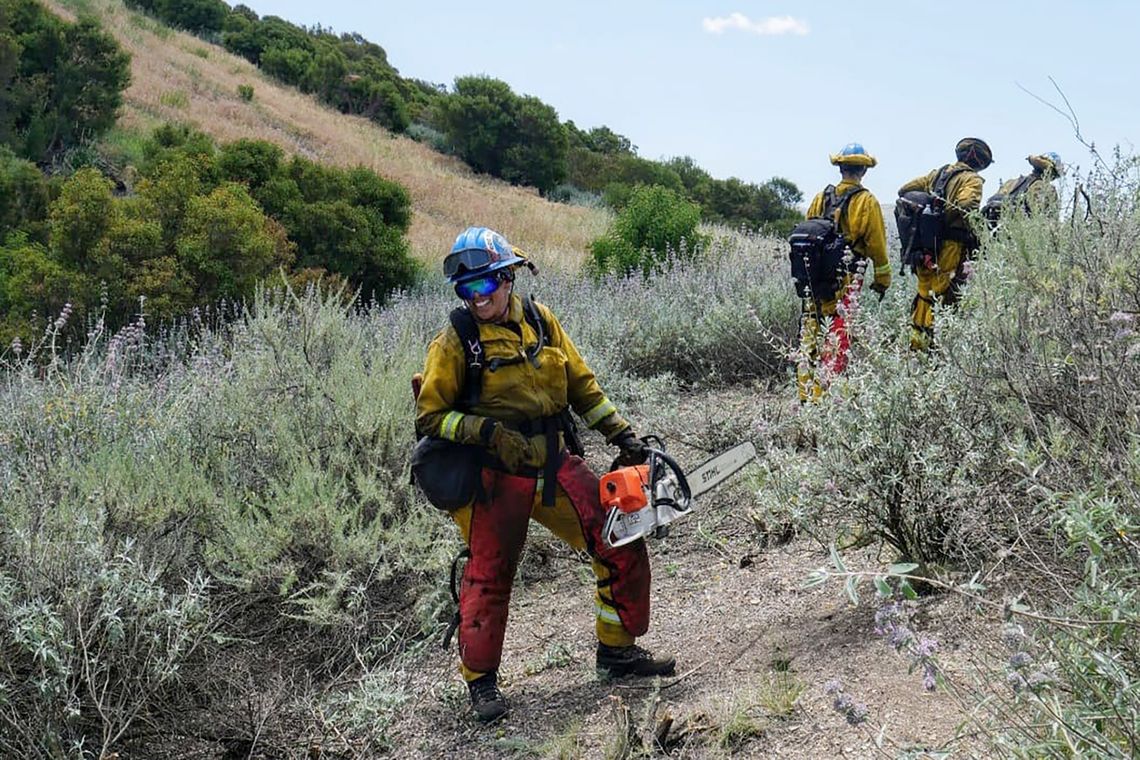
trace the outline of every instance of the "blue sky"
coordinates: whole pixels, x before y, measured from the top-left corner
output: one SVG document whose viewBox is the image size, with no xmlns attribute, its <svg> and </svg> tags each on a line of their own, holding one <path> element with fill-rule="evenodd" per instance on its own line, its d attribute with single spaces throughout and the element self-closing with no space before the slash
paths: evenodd
<svg viewBox="0 0 1140 760">
<path fill-rule="evenodd" d="M 990 142 L 997 162 L 984 173 L 987 194 L 996 190 L 998 181 L 1030 170 L 1024 156 L 1054 149 L 1068 164 L 1091 164 L 1068 122 L 1021 90 L 1018 84 L 1060 105 L 1049 76 L 1061 86 L 1079 118 L 1082 133 L 1106 153 L 1116 143 L 1132 149 L 1140 126 L 1139 65 L 1135 48 L 1140 46 L 1140 3 L 1135 0 L 1088 0 L 1084 2 L 762 2 L 743 0 L 582 0 L 562 3 L 387 0 L 373 4 L 336 0 L 245 0 L 260 15 L 277 15 L 299 24 L 331 26 L 336 32 L 355 31 L 386 48 L 391 63 L 405 76 L 451 84 L 458 75 L 483 74 L 505 80 L 516 92 L 538 96 L 580 127 L 606 125 L 630 138 L 643 156 L 656 159 L 688 154 L 715 176 L 761 182 L 772 176 L 787 176 L 809 197 L 837 176 L 827 157 L 849 141 L 861 141 L 880 161 L 865 182 L 882 200 L 889 201 L 901 183 L 953 159 L 953 144 L 962 136 L 976 135 Z"/>
</svg>

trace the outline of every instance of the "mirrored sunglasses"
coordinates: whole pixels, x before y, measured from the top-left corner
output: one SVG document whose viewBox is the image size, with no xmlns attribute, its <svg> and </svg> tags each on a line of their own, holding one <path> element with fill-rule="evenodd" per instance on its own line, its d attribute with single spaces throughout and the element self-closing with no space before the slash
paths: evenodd
<svg viewBox="0 0 1140 760">
<path fill-rule="evenodd" d="M 505 279 L 496 274 L 492 274 L 487 276 L 457 284 L 455 287 L 455 291 L 458 297 L 466 301 L 470 301 L 477 297 L 485 297 L 494 293 Z"/>
</svg>

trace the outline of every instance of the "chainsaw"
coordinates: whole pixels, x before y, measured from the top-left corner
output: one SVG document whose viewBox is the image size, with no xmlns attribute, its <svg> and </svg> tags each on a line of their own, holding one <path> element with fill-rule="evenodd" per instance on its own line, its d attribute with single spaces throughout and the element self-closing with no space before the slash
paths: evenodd
<svg viewBox="0 0 1140 760">
<path fill-rule="evenodd" d="M 663 443 L 655 436 L 646 436 L 643 440 L 649 445 L 646 463 L 639 465 L 619 467 L 617 460 L 600 480 L 600 496 L 603 507 L 609 509 L 603 531 L 604 540 L 612 547 L 618 547 L 650 536 L 660 538 L 667 534 L 669 524 L 691 513 L 694 499 L 725 481 L 757 455 L 752 442 L 744 442 L 708 460 L 686 475 L 676 461 L 665 452 Z"/>
</svg>

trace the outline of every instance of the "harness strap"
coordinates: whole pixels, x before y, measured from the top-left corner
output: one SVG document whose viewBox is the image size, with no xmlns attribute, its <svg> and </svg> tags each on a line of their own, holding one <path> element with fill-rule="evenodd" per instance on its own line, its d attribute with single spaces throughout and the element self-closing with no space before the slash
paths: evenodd
<svg viewBox="0 0 1140 760">
<path fill-rule="evenodd" d="M 542 435 L 545 440 L 545 464 L 542 470 L 543 483 L 542 502 L 543 506 L 553 506 L 556 493 L 556 479 L 558 470 L 561 464 L 561 449 L 559 437 L 561 431 L 566 437 L 568 445 L 572 445 L 570 436 L 565 432 L 565 421 L 567 409 L 555 414 L 544 417 L 514 422 L 503 422 L 507 427 L 528 436 Z"/>
<path fill-rule="evenodd" d="M 459 401 L 460 407 L 468 411 L 478 403 L 482 385 L 483 361 L 483 347 L 479 337 L 478 327 L 470 311 L 462 307 L 457 307 L 450 312 L 449 319 L 459 338 L 463 349 L 466 362 L 463 387 Z"/>
</svg>

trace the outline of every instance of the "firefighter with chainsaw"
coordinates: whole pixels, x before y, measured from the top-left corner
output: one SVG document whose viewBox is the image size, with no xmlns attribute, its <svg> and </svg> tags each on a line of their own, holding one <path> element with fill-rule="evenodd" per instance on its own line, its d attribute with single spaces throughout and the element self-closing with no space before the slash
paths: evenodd
<svg viewBox="0 0 1140 760">
<path fill-rule="evenodd" d="M 1059 200 L 1057 191 L 1052 182 L 1064 174 L 1064 167 L 1059 155 L 1053 151 L 1031 156 L 1025 158 L 1032 168 L 1031 173 L 1004 182 L 995 195 L 991 196 L 982 207 L 982 213 L 993 230 L 997 228 L 1003 216 L 1014 213 L 1056 218 L 1059 211 Z"/>
<path fill-rule="evenodd" d="M 930 347 L 933 339 L 934 307 L 936 301 L 951 307 L 957 301 L 960 288 L 968 275 L 968 262 L 977 250 L 979 243 L 970 226 L 968 215 L 980 209 L 984 179 L 978 174 L 993 162 L 991 148 L 980 138 L 966 137 L 955 146 L 956 162 L 936 169 L 905 184 L 898 191 L 900 200 L 895 203 L 902 249 L 903 269 L 909 267 L 917 276 L 917 294 L 912 304 L 911 347 L 922 351 Z M 908 207 L 914 213 L 904 213 Z"/>
<path fill-rule="evenodd" d="M 859 143 L 850 143 L 829 159 L 840 171 L 840 183 L 829 186 L 815 196 L 808 210 L 808 221 L 798 226 L 790 238 L 792 269 L 802 303 L 800 346 L 797 374 L 800 401 L 817 400 L 826 388 L 831 378 L 843 372 L 847 364 L 849 347 L 848 324 L 856 311 L 863 282 L 870 276 L 870 288 L 882 298 L 891 282 L 891 268 L 888 261 L 885 226 L 879 201 L 862 184 L 863 176 L 878 163 Z"/>
<path fill-rule="evenodd" d="M 577 550 L 589 552 L 597 581 L 595 595 L 598 672 L 612 677 L 670 675 L 675 669 L 674 657 L 657 657 L 634 643 L 647 630 L 649 619 L 650 563 L 644 539 L 614 549 L 600 537 L 606 517 L 599 498 L 599 480 L 583 461 L 570 410 L 620 450 L 619 462 L 636 465 L 646 460 L 647 448 L 603 392 L 588 365 L 549 308 L 515 292 L 515 274 L 523 267 L 534 267 L 501 234 L 484 227 L 472 227 L 459 234 L 442 267 L 463 305 L 451 312 L 450 323 L 430 344 L 417 398 L 416 432 L 482 452 L 473 500 L 450 512 L 470 552 L 458 589 L 458 635 L 462 674 L 467 683 L 472 707 L 478 720 L 493 721 L 508 713 L 508 705 L 497 683 L 513 579 L 532 518 Z"/>
</svg>

